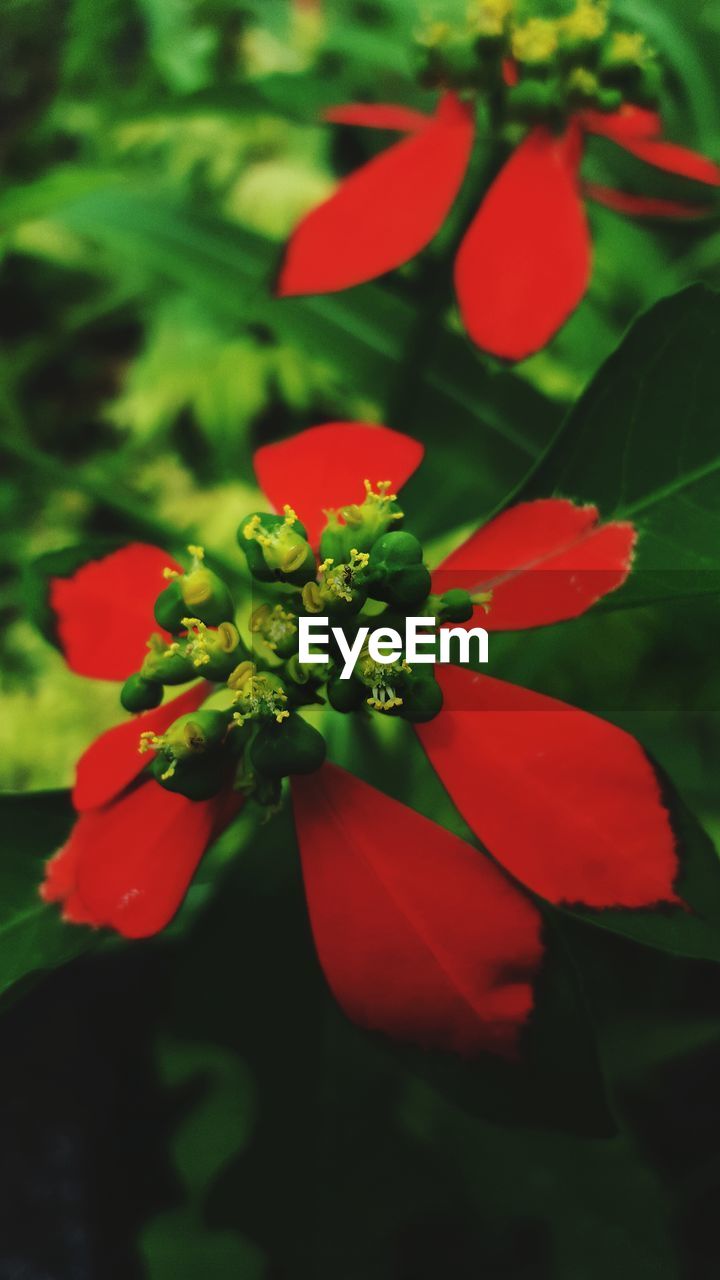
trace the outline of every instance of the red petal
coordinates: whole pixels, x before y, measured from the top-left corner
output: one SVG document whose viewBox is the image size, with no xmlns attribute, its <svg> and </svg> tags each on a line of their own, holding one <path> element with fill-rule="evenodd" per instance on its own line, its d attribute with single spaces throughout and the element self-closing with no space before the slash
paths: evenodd
<svg viewBox="0 0 720 1280">
<path fill-rule="evenodd" d="M 636 535 L 632 524 L 619 522 L 597 525 L 598 511 L 594 506 L 578 506 L 566 499 L 545 499 L 516 505 L 489 522 L 453 553 L 433 575 L 433 591 L 442 592 L 456 586 L 474 592 L 492 589 L 493 597 L 488 615 L 478 608 L 472 621 L 491 630 L 513 630 L 550 624 L 581 615 L 602 597 L 620 586 L 628 577 Z"/>
<path fill-rule="evenodd" d="M 710 206 L 695 206 L 676 201 L 644 196 L 623 192 L 594 183 L 584 183 L 585 196 L 619 213 L 638 217 L 694 219 L 707 216 L 713 212 Z"/>
<path fill-rule="evenodd" d="M 610 113 L 588 110 L 582 113 L 580 118 L 582 126 L 588 131 L 601 136 L 607 137 L 624 145 L 626 140 L 659 138 L 662 132 L 662 122 L 658 113 L 644 108 L 626 105 L 616 112 Z"/>
<path fill-rule="evenodd" d="M 473 141 L 474 125 L 471 109 L 451 94 L 444 96 L 436 115 L 425 126 L 376 157 L 341 183 L 335 194 L 300 222 L 289 242 L 277 289 L 280 296 L 337 291 L 373 279 L 408 261 L 427 245 L 443 224 L 465 175 Z"/>
<path fill-rule="evenodd" d="M 47 903 L 59 902 L 63 904 L 63 919 L 71 923 L 93 925 L 94 921 L 77 894 L 76 887 L 79 844 L 74 840 L 72 831 L 68 843 L 46 863 L 44 880 L 39 889 L 40 896 Z"/>
<path fill-rule="evenodd" d="M 77 821 L 66 845 L 48 864 L 47 877 L 41 893 L 48 900 L 65 900 L 67 918 L 100 926 L 110 926 L 128 938 L 146 937 L 161 930 L 176 913 L 203 853 L 217 829 L 216 818 L 221 801 L 193 802 L 149 781 L 128 792 L 106 807 L 85 813 Z"/>
<path fill-rule="evenodd" d="M 365 492 L 363 482 L 366 478 L 373 482 L 389 480 L 397 491 L 415 471 L 423 457 L 424 447 L 412 438 L 384 427 L 358 423 L 329 423 L 311 428 L 277 444 L 263 446 L 255 452 L 254 463 L 258 483 L 277 511 L 289 503 L 306 527 L 310 541 L 315 544 L 325 523 L 324 510 L 362 502 Z"/>
<path fill-rule="evenodd" d="M 82 675 L 109 680 L 123 680 L 138 669 L 144 657 L 146 642 L 151 632 L 158 629 L 153 616 L 153 606 L 158 595 L 165 585 L 162 572 L 165 567 L 180 568 L 166 552 L 147 544 L 131 544 L 103 558 L 87 562 L 70 577 L 51 579 L 49 602 L 56 615 L 58 635 L 70 669 Z"/>
<path fill-rule="evenodd" d="M 323 118 L 328 122 L 355 126 L 414 133 L 426 127 L 433 118 L 422 113 L 400 105 L 388 104 L 350 104 L 327 109 L 323 113 Z"/>
<path fill-rule="evenodd" d="M 621 146 L 639 159 L 664 171 L 715 187 L 720 186 L 720 167 L 704 156 L 691 150 L 670 142 L 662 141 L 634 141 L 623 138 Z"/>
<path fill-rule="evenodd" d="M 600 719 L 551 698 L 458 668 L 438 667 L 437 672 L 447 705 L 438 719 L 417 729 L 426 753 L 461 813 L 494 857 L 527 887 L 553 903 L 580 903 L 594 907 L 641 907 L 661 902 L 677 902 L 672 885 L 679 870 L 672 833 L 653 770 L 637 742 L 626 733 Z"/>
<path fill-rule="evenodd" d="M 478 346 L 500 357 L 518 360 L 533 354 L 549 341 L 580 302 L 586 290 L 590 274 L 591 252 L 585 214 L 578 183 L 579 133 L 573 129 L 560 139 L 541 126 L 532 130 L 501 171 L 486 196 L 460 247 L 455 266 L 455 283 L 460 308 L 469 335 Z"/>
<path fill-rule="evenodd" d="M 510 1056 L 516 1051 L 519 1034 L 533 1006 L 532 983 L 542 957 L 539 913 L 482 854 L 446 830 L 338 768 L 326 765 L 320 773 L 293 781 L 292 792 L 310 915 L 319 956 L 332 990 L 348 1016 L 365 1027 L 420 1044 L 470 1054 L 488 1050 Z"/>
<path fill-rule="evenodd" d="M 212 691 L 212 686 L 203 681 L 196 684 L 178 697 L 171 699 L 157 709 L 135 716 L 105 732 L 91 744 L 76 765 L 76 779 L 72 797 L 75 809 L 80 812 L 103 806 L 113 799 L 133 781 L 148 763 L 148 756 L 141 756 L 138 749 L 140 734 L 146 730 L 161 734 L 181 715 L 194 711 L 205 701 Z"/>
</svg>

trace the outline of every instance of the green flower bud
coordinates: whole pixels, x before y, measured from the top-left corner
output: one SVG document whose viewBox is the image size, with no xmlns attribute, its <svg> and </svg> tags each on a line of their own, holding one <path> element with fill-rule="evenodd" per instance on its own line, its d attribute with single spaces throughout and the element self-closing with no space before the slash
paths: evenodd
<svg viewBox="0 0 720 1280">
<path fill-rule="evenodd" d="M 560 37 L 560 24 L 552 19 L 540 17 L 531 17 L 525 22 L 513 28 L 511 39 L 511 49 L 513 58 L 519 63 L 536 68 L 545 67 L 554 62 L 558 49 Z"/>
<path fill-rule="evenodd" d="M 403 519 L 403 513 L 398 506 L 395 494 L 390 492 L 391 482 L 379 482 L 374 492 L 370 482 L 365 480 L 366 495 L 362 504 L 352 504 L 333 512 L 328 512 L 328 523 L 321 536 L 320 548 L 323 560 L 332 559 L 335 564 L 347 563 L 353 553 L 368 552 L 379 538 Z"/>
<path fill-rule="evenodd" d="M 368 568 L 371 573 L 377 569 L 388 569 L 408 566 L 413 564 L 422 563 L 423 557 L 423 549 L 421 544 L 415 536 L 405 531 L 394 531 L 388 533 L 379 539 L 372 548 Z"/>
<path fill-rule="evenodd" d="M 134 674 L 128 678 L 121 689 L 120 698 L 121 703 L 125 710 L 132 713 L 138 713 L 156 708 L 163 701 L 163 685 L 148 679 L 139 674 Z"/>
<path fill-rule="evenodd" d="M 326 614 L 330 616 L 358 614 L 366 602 L 369 593 L 363 584 L 369 559 L 368 553 L 352 548 L 346 562 L 337 564 L 332 557 L 326 558 L 320 565 L 318 571 L 319 581 L 306 583 L 302 592 L 302 603 L 307 614 Z"/>
<path fill-rule="evenodd" d="M 356 711 L 365 703 L 367 696 L 367 687 L 352 676 L 347 679 L 334 678 L 328 682 L 326 691 L 329 704 L 336 711 L 344 714 Z"/>
<path fill-rule="evenodd" d="M 309 725 L 298 715 L 292 714 L 282 723 L 269 723 L 260 728 L 249 748 L 249 755 L 253 766 L 265 777 L 276 779 L 295 774 L 308 774 L 320 768 L 326 756 L 326 746 L 322 735 Z"/>
<path fill-rule="evenodd" d="M 637 103 L 655 105 L 662 86 L 661 72 L 652 50 L 641 33 L 615 32 L 603 49 L 600 65 L 604 86 L 614 88 L 622 92 L 623 97 Z"/>
<path fill-rule="evenodd" d="M 401 531 L 386 534 L 376 542 L 371 551 L 367 574 L 371 592 L 374 597 L 406 611 L 416 608 L 427 599 L 432 584 L 429 572 L 422 562 L 423 550 L 419 541 L 411 534 Z"/>
<path fill-rule="evenodd" d="M 199 757 L 170 762 L 161 754 L 157 755 L 149 768 L 154 779 L 166 790 L 181 794 L 194 801 L 201 801 L 213 798 L 228 784 L 228 769 L 221 752 L 215 751 Z M 170 770 L 171 763 L 175 766 Z"/>
<path fill-rule="evenodd" d="M 157 754 L 150 769 L 155 779 L 168 789 L 177 791 L 193 799 L 204 799 L 220 790 L 224 780 L 222 746 L 228 732 L 228 713 L 201 709 L 181 716 L 160 736 L 148 730 L 140 735 L 140 753 L 152 750 Z"/>
<path fill-rule="evenodd" d="M 441 622 L 460 623 L 471 620 L 474 610 L 474 605 L 469 592 L 459 588 L 446 591 L 439 599 L 434 616 Z"/>
<path fill-rule="evenodd" d="M 481 80 L 481 65 L 478 58 L 476 37 L 470 32 L 446 30 L 447 24 L 435 21 L 426 32 L 420 35 L 415 50 L 417 73 L 422 83 L 429 86 L 451 86 L 455 88 L 479 87 Z"/>
<path fill-rule="evenodd" d="M 576 67 L 570 73 L 566 82 L 566 101 L 570 109 L 596 103 L 600 89 L 600 84 L 596 75 L 585 67 Z"/>
<path fill-rule="evenodd" d="M 564 92 L 562 82 L 556 77 L 541 79 L 532 76 L 523 78 L 521 82 L 508 91 L 507 106 L 509 119 L 531 122 L 548 119 L 559 113 L 563 104 Z"/>
<path fill-rule="evenodd" d="M 141 735 L 141 750 L 161 751 L 169 758 L 177 760 L 196 756 L 220 745 L 228 732 L 228 713 L 202 709 L 183 715 L 174 721 L 160 737 L 151 732 L 146 732 Z"/>
<path fill-rule="evenodd" d="M 250 721 L 272 719 L 279 724 L 290 716 L 286 706 L 288 699 L 283 682 L 275 672 L 258 671 L 256 664 L 246 659 L 237 666 L 227 679 L 227 684 L 234 694 L 234 705 L 237 709 L 233 713 L 233 722 L 241 726 Z"/>
<path fill-rule="evenodd" d="M 144 679 L 171 686 L 185 683 L 197 677 L 198 673 L 184 643 L 176 641 L 167 646 L 160 636 L 154 634 L 148 642 L 148 652 L 142 664 L 140 674 Z"/>
<path fill-rule="evenodd" d="M 404 683 L 402 704 L 399 709 L 400 716 L 412 723 L 424 723 L 431 720 L 437 716 L 443 706 L 443 696 L 441 687 L 433 676 L 428 674 L 418 675 L 414 670 Z"/>
<path fill-rule="evenodd" d="M 294 653 L 297 647 L 298 628 L 297 623 L 297 614 L 284 608 L 281 604 L 272 605 L 268 603 L 263 603 L 253 611 L 250 620 L 250 630 L 253 637 L 257 637 L 270 651 L 280 658 L 285 658 Z"/>
<path fill-rule="evenodd" d="M 606 70 L 636 69 L 644 67 L 653 60 L 653 54 L 648 45 L 644 34 L 640 32 L 614 32 L 603 48 L 601 60 L 601 66 Z"/>
<path fill-rule="evenodd" d="M 204 552 L 201 547 L 191 546 L 189 550 L 193 556 L 193 563 L 188 573 L 177 575 L 171 570 L 166 571 L 166 576 L 171 578 L 169 585 L 161 593 L 156 602 L 154 611 L 156 620 L 163 629 L 176 634 L 184 629 L 184 618 L 190 615 L 209 626 L 216 626 L 233 618 L 235 609 L 229 590 L 220 577 L 204 565 Z"/>
<path fill-rule="evenodd" d="M 323 703 L 324 699 L 319 695 L 318 690 L 322 682 L 317 676 L 315 668 L 301 663 L 295 653 L 288 660 L 285 664 L 283 672 L 283 680 L 289 707 L 306 706 L 314 704 Z"/>
<path fill-rule="evenodd" d="M 598 109 L 604 112 L 612 112 L 616 111 L 622 106 L 623 100 L 623 96 L 620 90 L 616 89 L 601 87 L 597 93 L 595 102 Z"/>
<path fill-rule="evenodd" d="M 557 24 L 560 44 L 560 56 L 576 61 L 582 58 L 584 65 L 595 62 L 602 41 L 607 31 L 608 17 L 606 6 L 596 0 L 579 0 L 573 10 L 561 17 Z"/>
<path fill-rule="evenodd" d="M 253 513 L 242 522 L 238 530 L 238 542 L 245 554 L 251 574 L 259 581 L 266 582 L 279 581 L 301 586 L 315 577 L 316 569 L 315 557 L 307 540 L 306 530 L 290 507 L 286 505 L 283 515 Z"/>
<path fill-rule="evenodd" d="M 183 622 L 188 632 L 188 637 L 184 650 L 185 654 L 191 661 L 196 674 L 212 681 L 225 681 L 237 666 L 240 660 L 248 656 L 237 629 L 232 622 L 223 622 L 217 629 L 209 630 L 202 621 L 196 618 L 184 618 Z"/>
</svg>

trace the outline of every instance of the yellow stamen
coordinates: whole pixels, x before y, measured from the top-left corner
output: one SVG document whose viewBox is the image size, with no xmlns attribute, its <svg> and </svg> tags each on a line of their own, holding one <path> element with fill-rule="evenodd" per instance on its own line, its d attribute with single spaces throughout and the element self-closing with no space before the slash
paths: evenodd
<svg viewBox="0 0 720 1280">
<path fill-rule="evenodd" d="M 531 18 L 521 26 L 516 27 L 512 34 L 512 54 L 519 62 L 540 63 L 550 60 L 558 49 L 558 26 L 553 20 L 540 18 Z"/>
<path fill-rule="evenodd" d="M 467 9 L 467 22 L 472 31 L 480 35 L 489 36 L 498 36 L 502 34 L 506 20 L 513 8 L 513 0 L 472 0 Z"/>
<path fill-rule="evenodd" d="M 315 614 L 319 614 L 322 612 L 323 604 L 321 593 L 317 583 L 312 580 L 304 585 L 302 592 L 302 598 L 303 606 L 308 613 Z"/>
<path fill-rule="evenodd" d="M 642 67 L 653 57 L 643 33 L 615 32 L 612 37 L 610 48 L 610 61 L 618 63 L 634 64 Z"/>
<path fill-rule="evenodd" d="M 608 25 L 607 6 L 603 3 L 597 3 L 593 0 L 578 0 L 575 11 L 559 20 L 562 34 L 572 40 L 596 40 L 603 36 Z"/>
</svg>

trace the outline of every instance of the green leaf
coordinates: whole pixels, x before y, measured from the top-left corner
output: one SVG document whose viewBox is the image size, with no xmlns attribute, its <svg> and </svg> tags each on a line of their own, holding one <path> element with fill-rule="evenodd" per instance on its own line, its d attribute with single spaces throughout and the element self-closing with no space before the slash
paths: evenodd
<svg viewBox="0 0 720 1280">
<path fill-rule="evenodd" d="M 633 573 L 622 591 L 611 597 L 608 607 L 619 608 L 681 595 L 714 594 L 720 592 L 720 434 L 717 427 L 717 407 L 720 390 L 717 355 L 720 344 L 720 296 L 700 286 L 694 286 L 656 305 L 635 324 L 615 354 L 607 362 L 567 420 L 544 457 L 515 495 L 516 501 L 558 495 L 598 505 L 603 519 L 631 519 L 640 534 Z"/>
<path fill-rule="evenodd" d="M 75 818 L 68 793 L 63 791 L 0 796 L 0 819 L 5 837 L 0 875 L 0 995 L 4 995 L 17 983 L 41 972 L 62 965 L 94 945 L 96 935 L 90 929 L 64 924 L 57 906 L 42 903 L 38 891 L 43 873 L 43 859 L 57 850 L 66 838 Z"/>
<path fill-rule="evenodd" d="M 426 359 L 408 366 L 407 355 L 415 343 L 419 300 L 413 289 L 401 292 L 398 284 L 371 284 L 336 295 L 277 301 L 272 296 L 272 276 L 279 250 L 264 239 L 156 191 L 133 184 L 112 182 L 103 189 L 83 190 L 53 208 L 53 218 L 61 228 L 104 250 L 107 257 L 88 261 L 89 270 L 127 273 L 152 289 L 160 281 L 180 287 L 216 316 L 267 327 L 281 339 L 329 362 L 337 377 L 367 405 L 366 417 L 386 418 L 388 406 L 411 402 L 410 410 L 395 411 L 390 426 L 411 433 L 431 446 L 423 471 L 409 490 L 408 503 L 419 533 L 440 532 L 451 521 L 477 519 L 497 505 L 547 443 L 558 423 L 560 410 L 512 372 L 489 369 L 462 333 L 439 321 Z M 451 467 L 457 474 L 452 490 L 445 481 Z"/>
<path fill-rule="evenodd" d="M 184 1205 L 163 1213 L 145 1226 L 139 1242 L 146 1262 L 148 1280 L 195 1280 L 199 1274 L 208 1280 L 225 1280 L 230 1274 L 248 1280 L 258 1280 L 267 1273 L 261 1251 L 234 1231 L 209 1231 L 204 1220 L 204 1202 L 210 1186 L 227 1161 L 247 1145 L 253 1106 L 251 1083 L 240 1059 L 216 1045 L 192 1044 L 163 1040 L 157 1050 L 162 1081 L 176 1092 L 189 1086 L 202 1090 L 199 1100 L 185 1115 L 171 1142 L 171 1153 L 184 1189 Z"/>
</svg>

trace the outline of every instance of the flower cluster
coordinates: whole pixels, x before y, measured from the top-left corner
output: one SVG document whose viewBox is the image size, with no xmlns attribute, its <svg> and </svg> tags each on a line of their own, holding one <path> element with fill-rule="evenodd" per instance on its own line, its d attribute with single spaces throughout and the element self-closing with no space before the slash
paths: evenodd
<svg viewBox="0 0 720 1280">
<path fill-rule="evenodd" d="M 468 223 L 461 216 L 449 241 L 457 246 L 453 283 L 468 336 L 481 348 L 503 359 L 521 360 L 541 349 L 563 325 L 586 293 L 591 273 L 591 245 L 583 196 L 589 197 L 619 213 L 645 217 L 690 218 L 707 213 L 709 205 L 692 191 L 689 200 L 659 198 L 582 182 L 581 167 L 588 137 L 599 136 L 621 147 L 643 163 L 709 188 L 720 186 L 720 168 L 710 160 L 664 138 L 662 122 L 654 104 L 659 84 L 657 65 L 641 34 L 616 27 L 601 0 L 580 0 L 556 17 L 534 15 L 528 6 L 501 0 L 477 0 L 460 32 L 441 22 L 424 33 L 424 79 L 441 92 L 437 108 L 431 117 L 402 105 L 374 103 L 335 107 L 324 114 L 333 123 L 404 133 L 404 137 L 341 182 L 335 192 L 301 221 L 290 239 L 276 287 L 282 297 L 337 291 L 374 279 L 410 261 L 432 241 L 450 214 L 471 167 L 477 134 L 489 175 Z"/>
<path fill-rule="evenodd" d="M 185 684 L 199 676 L 226 692 L 224 705 L 181 715 L 161 733 L 142 731 L 139 751 L 155 753 L 149 771 L 161 786 L 195 800 L 210 799 L 230 782 L 238 792 L 268 805 L 278 803 L 282 778 L 319 769 L 326 755 L 322 735 L 299 715 L 300 708 L 327 703 L 335 712 L 373 711 L 423 724 L 438 715 L 443 695 L 431 665 L 412 666 L 402 654 L 389 663 L 372 659 L 372 637 L 413 614 L 439 625 L 470 620 L 478 603 L 489 609 L 492 592 L 474 595 L 459 586 L 434 596 L 420 541 L 402 528 L 403 514 L 389 481 L 365 482 L 363 501 L 327 511 L 317 557 L 297 513 L 286 503 L 281 515 L 257 511 L 242 519 L 237 534 L 253 580 L 253 607 L 245 621 L 246 641 L 242 639 L 231 591 L 221 577 L 206 566 L 203 547 L 189 546 L 192 562 L 184 572 L 168 567 L 163 574 L 169 582 L 154 602 L 155 621 L 164 631 L 151 634 L 142 666 L 125 681 L 119 697 L 124 708 L 131 713 L 150 711 L 161 704 L 165 688 Z M 342 633 L 351 643 L 358 636 L 359 657 L 350 676 L 345 673 L 346 654 L 334 648 L 324 666 L 298 660 L 299 619 L 323 613 L 343 624 Z"/>
<path fill-rule="evenodd" d="M 297 620 L 320 609 L 348 624 L 365 617 L 401 616 L 435 596 L 446 620 L 479 618 L 489 630 L 518 630 L 577 617 L 624 582 L 630 569 L 636 531 L 626 522 L 599 523 L 597 509 L 554 498 L 518 504 L 480 528 L 428 576 L 421 547 L 400 524 L 399 490 L 421 461 L 417 442 L 384 428 L 348 423 L 319 426 L 256 453 L 256 473 L 275 513 L 255 512 L 240 521 L 239 539 L 261 598 L 247 619 L 236 615 L 226 586 L 196 549 L 186 570 L 152 547 L 133 544 L 51 583 L 50 599 L 69 666 L 83 674 L 124 680 L 122 700 L 135 714 L 92 744 L 79 763 L 73 799 L 79 817 L 65 845 L 48 863 L 42 895 L 62 904 L 65 919 L 141 937 L 161 930 L 179 908 L 204 850 L 249 795 L 264 807 L 276 805 L 288 774 L 315 946 L 331 987 L 346 1012 L 360 1024 L 431 1047 L 514 1056 L 520 1050 L 546 954 L 539 900 L 606 908 L 683 910 L 674 888 L 679 869 L 672 833 L 651 766 L 635 740 L 609 723 L 544 696 L 452 664 L 420 677 L 399 662 L 391 673 L 362 655 L 352 680 L 318 679 L 297 664 Z M 476 847 L 325 758 L 325 741 L 313 724 L 340 711 L 372 723 L 394 716 L 398 733 L 414 734 L 478 842 Z M 162 632 L 141 659 L 154 608 Z M 189 684 L 180 696 L 156 705 L 165 685 Z"/>
<path fill-rule="evenodd" d="M 463 25 L 434 20 L 417 35 L 422 54 L 421 79 L 431 87 L 484 93 L 498 123 L 559 121 L 581 106 L 606 111 L 617 111 L 625 101 L 654 106 L 660 89 L 659 69 L 653 52 L 641 31 L 629 30 L 612 17 L 608 0 L 576 0 L 554 16 L 549 5 L 533 6 L 506 0 L 470 0 Z"/>
</svg>

